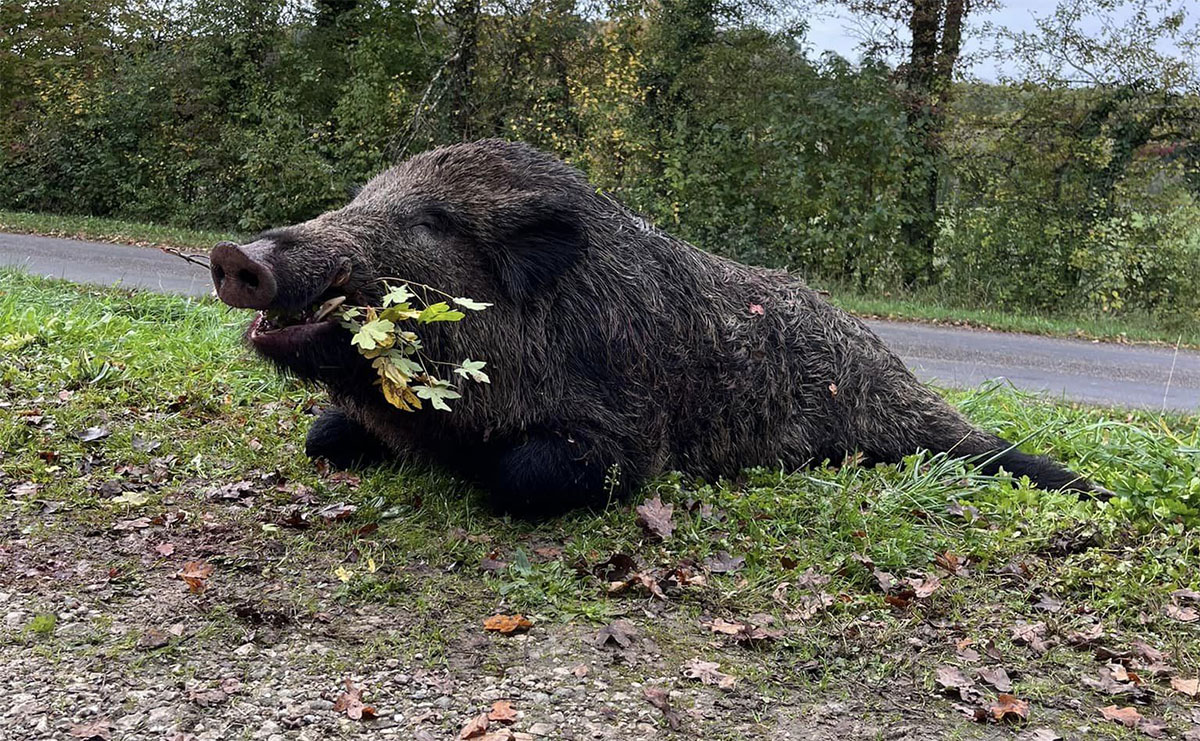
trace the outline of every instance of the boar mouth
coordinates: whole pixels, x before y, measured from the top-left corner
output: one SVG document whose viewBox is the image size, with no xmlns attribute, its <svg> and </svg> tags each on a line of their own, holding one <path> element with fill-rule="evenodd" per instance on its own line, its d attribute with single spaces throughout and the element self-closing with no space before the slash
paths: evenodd
<svg viewBox="0 0 1200 741">
<path fill-rule="evenodd" d="M 269 355 L 278 355 L 296 351 L 325 333 L 338 328 L 339 307 L 349 299 L 345 293 L 326 293 L 312 305 L 297 312 L 270 310 L 259 311 L 248 328 L 246 335 L 251 344 L 257 349 Z"/>
</svg>

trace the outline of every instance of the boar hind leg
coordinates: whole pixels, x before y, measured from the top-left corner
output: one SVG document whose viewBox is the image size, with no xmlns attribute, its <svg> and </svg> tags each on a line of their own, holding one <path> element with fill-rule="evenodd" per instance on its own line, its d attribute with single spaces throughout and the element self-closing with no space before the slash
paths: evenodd
<svg viewBox="0 0 1200 741">
<path fill-rule="evenodd" d="M 336 407 L 329 407 L 314 422 L 308 432 L 305 443 L 305 452 L 308 457 L 325 459 L 334 467 L 339 469 L 358 468 L 381 464 L 389 458 L 388 451 L 384 444 L 363 426 Z"/>
<path fill-rule="evenodd" d="M 621 472 L 617 456 L 578 435 L 562 433 L 532 433 L 499 453 L 488 486 L 492 505 L 497 509 L 521 516 L 550 515 L 580 507 L 603 506 L 610 496 L 618 499 L 634 482 L 621 480 L 632 477 L 632 472 Z"/>
</svg>

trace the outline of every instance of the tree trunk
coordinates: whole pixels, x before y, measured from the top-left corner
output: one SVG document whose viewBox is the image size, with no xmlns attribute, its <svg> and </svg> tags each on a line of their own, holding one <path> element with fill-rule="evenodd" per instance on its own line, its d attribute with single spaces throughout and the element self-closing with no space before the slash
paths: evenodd
<svg viewBox="0 0 1200 741">
<path fill-rule="evenodd" d="M 906 78 L 910 97 L 907 122 L 910 161 L 906 184 L 905 198 L 908 204 L 909 218 L 904 231 L 906 251 L 901 262 L 905 284 L 918 285 L 932 282 L 937 228 L 938 196 L 941 166 L 944 159 L 942 133 L 945 125 L 943 107 L 950 93 L 954 70 L 960 51 L 963 19 L 966 11 L 965 0 L 913 0 L 909 26 L 912 39 L 911 52 Z"/>
<path fill-rule="evenodd" d="M 460 140 L 467 141 L 473 138 L 474 91 L 480 6 L 480 0 L 456 0 L 451 11 L 450 25 L 455 29 L 457 40 L 455 55 L 451 66 L 450 93 L 452 124 L 454 132 Z"/>
</svg>

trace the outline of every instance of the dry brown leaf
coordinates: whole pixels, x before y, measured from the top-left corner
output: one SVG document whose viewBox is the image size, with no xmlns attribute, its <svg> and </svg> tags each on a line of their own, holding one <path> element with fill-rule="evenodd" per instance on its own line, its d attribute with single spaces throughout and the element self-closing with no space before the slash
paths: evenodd
<svg viewBox="0 0 1200 741">
<path fill-rule="evenodd" d="M 1011 634 L 1015 642 L 1025 644 L 1041 655 L 1048 650 L 1049 646 L 1046 636 L 1046 624 L 1042 622 L 1031 623 L 1019 622 L 1012 628 Z"/>
<path fill-rule="evenodd" d="M 1010 694 L 1001 693 L 993 703 L 988 708 L 992 715 L 997 721 L 1014 720 L 1024 721 L 1028 719 L 1029 711 L 1029 703 Z"/>
<path fill-rule="evenodd" d="M 1200 613 L 1195 608 L 1189 607 L 1185 607 L 1174 604 L 1166 605 L 1165 614 L 1169 617 L 1180 622 L 1189 623 L 1200 620 Z"/>
<path fill-rule="evenodd" d="M 615 643 L 623 648 L 629 648 L 637 634 L 636 628 L 626 620 L 617 620 L 599 630 L 594 640 L 595 646 L 603 646 L 611 642 Z"/>
<path fill-rule="evenodd" d="M 483 713 L 475 717 L 464 726 L 461 731 L 459 737 L 460 740 L 473 739 L 479 738 L 485 734 L 489 725 L 488 713 Z"/>
<path fill-rule="evenodd" d="M 663 505 L 660 497 L 656 495 L 653 499 L 649 499 L 636 507 L 637 517 L 637 523 L 659 539 L 665 541 L 670 537 L 674 529 L 672 517 L 674 507 L 670 504 Z"/>
<path fill-rule="evenodd" d="M 724 550 L 714 556 L 704 560 L 705 565 L 712 573 L 731 573 L 740 570 L 744 565 L 745 558 L 740 556 L 733 556 Z"/>
<path fill-rule="evenodd" d="M 1100 714 L 1106 719 L 1117 722 L 1129 728 L 1136 728 L 1144 717 L 1133 707 L 1126 707 L 1120 708 L 1114 705 L 1110 705 L 1099 709 Z"/>
<path fill-rule="evenodd" d="M 198 561 L 187 561 L 176 575 L 188 585 L 190 592 L 199 594 L 206 590 L 206 579 L 214 572 L 215 567 L 204 562 Z"/>
<path fill-rule="evenodd" d="M 504 635 L 509 635 L 530 629 L 533 625 L 532 621 L 519 614 L 515 615 L 496 614 L 484 620 L 483 626 L 486 631 L 497 632 Z"/>
<path fill-rule="evenodd" d="M 979 669 L 978 674 L 981 681 L 991 686 L 1001 693 L 1007 693 L 1011 691 L 1012 685 L 1010 677 L 1003 667 L 990 667 Z"/>
<path fill-rule="evenodd" d="M 514 722 L 518 716 L 517 710 L 513 709 L 510 701 L 506 700 L 499 700 L 494 702 L 491 709 L 487 715 L 488 721 L 507 723 Z"/>
<path fill-rule="evenodd" d="M 915 595 L 918 599 L 926 598 L 932 595 L 941 585 L 941 579 L 934 575 L 929 575 L 923 579 L 916 579 L 910 578 L 905 581 L 913 588 Z"/>
<path fill-rule="evenodd" d="M 1050 729 L 1046 728 L 1040 728 L 1038 729 L 1032 729 L 1023 733 L 1018 737 L 1018 741 L 1062 741 L 1062 736 Z"/>
<path fill-rule="evenodd" d="M 672 730 L 678 730 L 681 725 L 681 720 L 677 712 L 671 708 L 668 691 L 662 688 L 648 687 L 643 688 L 643 696 L 649 703 L 658 709 L 663 713 L 665 719 Z"/>
<path fill-rule="evenodd" d="M 166 542 L 157 544 L 154 549 L 156 553 L 163 557 L 169 557 L 175 552 L 175 546 L 171 543 Z"/>
<path fill-rule="evenodd" d="M 947 551 L 935 557 L 935 564 L 952 575 L 963 576 L 968 573 L 968 562 L 965 557 L 959 556 L 950 551 Z"/>
<path fill-rule="evenodd" d="M 972 681 L 958 668 L 949 666 L 937 667 L 936 674 L 936 682 L 949 694 L 956 694 L 964 700 L 969 700 L 971 695 L 977 695 Z"/>
<path fill-rule="evenodd" d="M 364 704 L 362 700 L 363 688 L 354 685 L 349 678 L 345 678 L 344 683 L 346 690 L 338 696 L 333 705 L 334 712 L 344 712 L 348 718 L 353 720 L 370 719 L 376 717 L 377 713 L 375 707 Z"/>
<path fill-rule="evenodd" d="M 732 689 L 736 682 L 736 678 L 732 676 L 719 671 L 720 667 L 719 663 L 704 661 L 698 658 L 694 658 L 683 665 L 683 674 L 686 678 L 699 680 L 704 684 L 718 687 L 722 689 Z"/>
<path fill-rule="evenodd" d="M 1200 692 L 1200 678 L 1185 679 L 1179 677 L 1175 677 L 1170 680 L 1171 687 L 1175 690 L 1191 697 L 1196 697 Z"/>
</svg>

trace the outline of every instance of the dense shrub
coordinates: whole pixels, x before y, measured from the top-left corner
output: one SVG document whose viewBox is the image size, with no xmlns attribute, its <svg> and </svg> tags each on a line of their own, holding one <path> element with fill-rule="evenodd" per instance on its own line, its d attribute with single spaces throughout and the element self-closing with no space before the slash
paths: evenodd
<svg viewBox="0 0 1200 741">
<path fill-rule="evenodd" d="M 580 166 L 600 185 L 671 230 L 719 254 L 796 270 L 816 283 L 895 291 L 915 268 L 901 234 L 914 218 L 904 196 L 906 174 L 920 170 L 907 160 L 906 102 L 892 68 L 806 54 L 802 36 L 761 17 L 764 6 L 705 0 L 625 0 L 597 6 L 562 0 L 515 0 L 502 6 L 459 0 L 446 9 L 410 0 L 249 0 L 189 0 L 152 13 L 145 4 L 65 0 L 56 4 L 6 2 L 0 12 L 0 60 L 0 208 L 109 216 L 246 232 L 303 219 L 343 202 L 354 187 L 407 153 L 465 138 L 499 136 L 530 141 Z M 1053 311 L 1142 311 L 1181 321 L 1200 319 L 1200 175 L 1195 100 L 1127 88 L 1077 90 L 961 84 L 946 115 L 941 206 L 933 276 L 939 293 L 957 302 Z"/>
</svg>

